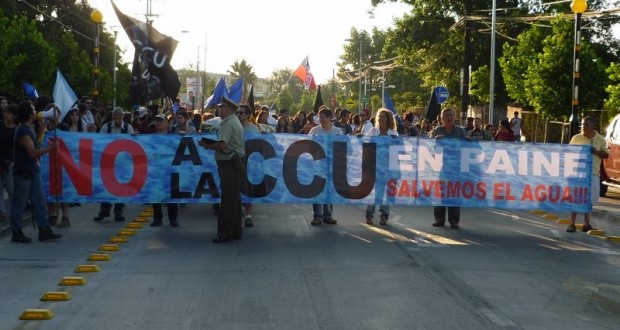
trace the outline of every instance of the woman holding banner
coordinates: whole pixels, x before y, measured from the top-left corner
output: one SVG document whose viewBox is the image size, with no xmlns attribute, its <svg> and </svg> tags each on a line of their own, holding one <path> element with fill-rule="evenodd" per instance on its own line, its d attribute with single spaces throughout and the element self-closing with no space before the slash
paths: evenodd
<svg viewBox="0 0 620 330">
<path fill-rule="evenodd" d="M 375 118 L 375 127 L 371 128 L 366 134 L 366 136 L 385 136 L 398 137 L 397 126 L 393 114 L 389 109 L 382 108 L 377 111 Z M 389 205 L 385 204 L 380 206 L 379 210 L 380 214 L 380 225 L 384 226 L 387 225 L 389 214 Z M 376 205 L 372 204 L 367 206 L 366 213 L 366 223 L 372 226 Z"/>
</svg>

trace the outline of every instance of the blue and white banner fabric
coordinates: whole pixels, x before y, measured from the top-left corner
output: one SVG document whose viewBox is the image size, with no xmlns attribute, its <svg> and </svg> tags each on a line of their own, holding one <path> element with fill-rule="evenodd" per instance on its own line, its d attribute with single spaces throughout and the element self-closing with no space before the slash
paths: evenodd
<svg viewBox="0 0 620 330">
<path fill-rule="evenodd" d="M 588 146 L 427 139 L 414 137 L 397 138 L 387 137 L 313 136 L 293 134 L 247 134 L 246 139 L 247 175 L 243 189 L 243 201 L 255 203 L 286 203 L 379 204 L 431 206 L 435 205 L 510 209 L 589 212 L 592 206 L 590 196 L 592 161 Z M 148 203 L 155 202 L 211 203 L 219 202 L 219 178 L 213 152 L 199 147 L 198 142 L 203 135 L 137 135 L 58 132 L 59 150 L 43 158 L 42 172 L 45 189 L 51 201 L 59 196 L 61 201 Z"/>
</svg>

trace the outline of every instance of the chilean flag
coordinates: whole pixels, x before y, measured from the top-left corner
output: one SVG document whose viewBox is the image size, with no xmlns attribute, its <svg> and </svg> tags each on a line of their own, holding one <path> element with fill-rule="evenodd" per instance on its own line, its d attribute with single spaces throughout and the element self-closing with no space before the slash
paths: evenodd
<svg viewBox="0 0 620 330">
<path fill-rule="evenodd" d="M 308 57 L 307 55 L 295 72 L 294 75 L 300 79 L 301 79 L 304 84 L 305 88 L 305 89 L 316 90 L 317 88 L 314 78 L 311 72 L 310 71 L 310 67 Z"/>
</svg>

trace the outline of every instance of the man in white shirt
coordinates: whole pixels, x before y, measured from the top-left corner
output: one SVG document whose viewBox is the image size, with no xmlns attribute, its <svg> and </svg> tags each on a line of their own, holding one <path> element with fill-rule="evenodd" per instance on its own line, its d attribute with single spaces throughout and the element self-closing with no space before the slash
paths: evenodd
<svg viewBox="0 0 620 330">
<path fill-rule="evenodd" d="M 332 114 L 331 110 L 327 108 L 319 110 L 318 114 L 320 125 L 314 127 L 309 131 L 308 135 L 342 135 L 342 132 L 340 128 L 333 126 L 332 119 Z M 313 204 L 313 219 L 310 225 L 320 225 L 321 223 L 332 224 L 337 224 L 337 220 L 333 219 L 332 214 L 333 208 L 331 204 Z"/>
<path fill-rule="evenodd" d="M 510 125 L 513 131 L 515 138 L 516 143 L 521 141 L 522 130 L 521 127 L 522 121 L 520 117 L 519 119 L 519 113 L 520 112 L 516 111 L 514 112 L 514 116 L 510 121 Z"/>
<path fill-rule="evenodd" d="M 367 135 L 370 130 L 374 127 L 371 121 L 371 112 L 370 110 L 365 108 L 360 113 L 360 130 L 358 134 Z"/>
<path fill-rule="evenodd" d="M 86 106 L 86 110 L 83 111 L 82 116 L 82 124 L 85 129 L 89 132 L 95 132 L 96 128 L 94 116 L 92 111 L 93 107 L 93 99 L 87 96 L 82 98 L 82 103 Z"/>
<path fill-rule="evenodd" d="M 360 126 L 358 131 L 357 134 L 366 135 L 368 134 L 368 130 L 369 132 L 374 126 L 370 120 L 371 116 L 370 109 L 362 109 L 362 112 L 360 112 Z"/>
</svg>

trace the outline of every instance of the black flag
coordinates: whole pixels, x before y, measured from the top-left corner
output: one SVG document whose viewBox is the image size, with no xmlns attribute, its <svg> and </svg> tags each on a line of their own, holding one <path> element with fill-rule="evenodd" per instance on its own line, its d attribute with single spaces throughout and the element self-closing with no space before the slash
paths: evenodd
<svg viewBox="0 0 620 330">
<path fill-rule="evenodd" d="M 255 101 L 253 93 L 253 85 L 252 85 L 249 92 L 247 100 L 248 106 L 249 104 L 253 117 L 254 109 L 255 109 L 254 106 Z"/>
<path fill-rule="evenodd" d="M 314 104 L 313 111 L 316 113 L 318 113 L 320 107 L 324 105 L 324 104 L 321 92 L 321 87 L 319 84 L 317 87 L 317 92 Z"/>
<path fill-rule="evenodd" d="M 135 48 L 134 59 L 132 70 L 132 78 L 130 94 L 134 103 L 144 104 L 153 99 L 161 98 L 166 96 L 174 99 L 177 97 L 181 84 L 175 70 L 171 67 L 170 62 L 179 41 L 160 33 L 150 25 L 128 16 L 119 11 L 112 0 L 112 4 L 120 22 Z"/>
<path fill-rule="evenodd" d="M 430 124 L 431 123 L 440 115 L 441 109 L 438 98 L 439 98 L 439 96 L 437 92 L 437 87 L 435 87 L 432 92 L 431 95 L 429 102 L 424 118 L 428 120 Z"/>
</svg>

